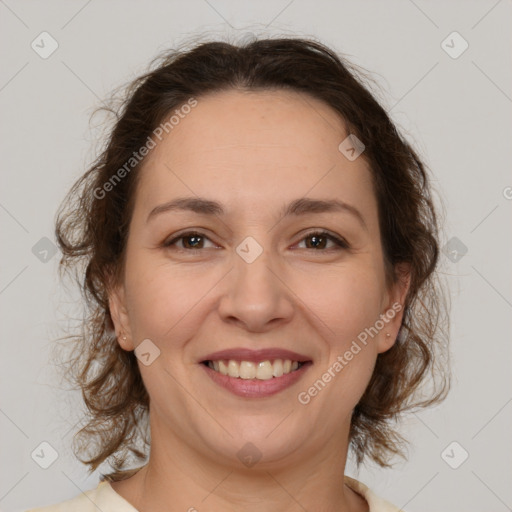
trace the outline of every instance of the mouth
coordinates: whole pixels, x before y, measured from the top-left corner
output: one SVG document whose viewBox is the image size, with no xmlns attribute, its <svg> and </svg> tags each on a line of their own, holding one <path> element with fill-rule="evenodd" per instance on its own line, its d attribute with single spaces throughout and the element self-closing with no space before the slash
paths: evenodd
<svg viewBox="0 0 512 512">
<path fill-rule="evenodd" d="M 304 362 L 288 359 L 284 359 L 267 360 L 256 362 L 243 360 L 239 361 L 232 359 L 227 360 L 215 360 L 217 361 L 207 360 L 201 363 L 216 372 L 228 377 L 247 380 L 255 379 L 264 381 L 281 377 L 296 371 L 308 362 Z"/>
<path fill-rule="evenodd" d="M 206 373 L 216 384 L 238 396 L 246 398 L 264 398 L 280 392 L 296 383 L 313 363 L 308 357 L 289 351 L 273 349 L 256 351 L 243 349 L 225 350 L 208 356 L 200 362 Z"/>
</svg>

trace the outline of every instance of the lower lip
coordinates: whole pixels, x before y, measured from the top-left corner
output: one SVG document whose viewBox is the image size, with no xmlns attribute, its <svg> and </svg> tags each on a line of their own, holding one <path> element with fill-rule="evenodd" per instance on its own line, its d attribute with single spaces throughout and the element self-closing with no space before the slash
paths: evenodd
<svg viewBox="0 0 512 512">
<path fill-rule="evenodd" d="M 207 374 L 214 382 L 236 395 L 246 398 L 261 398 L 271 396 L 280 392 L 296 383 L 304 374 L 312 363 L 309 361 L 296 370 L 280 377 L 276 377 L 267 380 L 234 378 L 229 376 L 224 375 L 208 367 L 207 365 L 201 364 Z"/>
</svg>

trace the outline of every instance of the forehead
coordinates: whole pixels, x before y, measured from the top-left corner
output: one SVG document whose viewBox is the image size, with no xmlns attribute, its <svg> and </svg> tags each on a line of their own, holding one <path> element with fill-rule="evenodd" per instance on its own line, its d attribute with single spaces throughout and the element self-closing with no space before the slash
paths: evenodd
<svg viewBox="0 0 512 512">
<path fill-rule="evenodd" d="M 363 157 L 351 162 L 340 153 L 338 147 L 348 134 L 340 116 L 326 104 L 308 95 L 290 91 L 245 91 L 238 90 L 217 93 L 197 98 L 197 105 L 177 123 L 152 151 L 144 165 L 137 193 L 139 206 L 147 210 L 159 203 L 184 194 L 211 197 L 228 205 L 235 202 L 257 207 L 265 203 L 275 203 L 278 208 L 285 202 L 304 196 L 372 201 L 367 195 L 373 196 L 370 171 Z"/>
</svg>

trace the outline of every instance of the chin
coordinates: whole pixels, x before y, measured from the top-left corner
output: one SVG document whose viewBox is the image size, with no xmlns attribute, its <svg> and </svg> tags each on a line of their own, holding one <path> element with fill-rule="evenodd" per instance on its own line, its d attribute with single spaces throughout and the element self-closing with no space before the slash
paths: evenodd
<svg viewBox="0 0 512 512">
<path fill-rule="evenodd" d="M 226 465 L 241 467 L 245 466 L 249 468 L 266 469 L 274 468 L 288 460 L 290 464 L 310 437 L 303 426 L 290 424 L 290 418 L 285 418 L 289 412 L 278 416 L 274 415 L 263 418 L 248 415 L 245 419 L 223 425 L 231 436 L 224 432 L 222 438 L 212 438 L 210 429 L 203 441 L 214 451 L 217 452 L 219 457 L 216 461 L 227 456 Z"/>
</svg>

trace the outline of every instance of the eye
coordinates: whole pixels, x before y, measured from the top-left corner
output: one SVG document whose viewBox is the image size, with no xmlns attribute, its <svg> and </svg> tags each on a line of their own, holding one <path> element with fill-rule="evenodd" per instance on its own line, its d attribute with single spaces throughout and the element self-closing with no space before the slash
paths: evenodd
<svg viewBox="0 0 512 512">
<path fill-rule="evenodd" d="M 334 248 L 345 249 L 349 249 L 349 244 L 343 239 L 329 233 L 321 230 L 308 233 L 300 242 L 306 241 L 306 249 L 312 249 L 316 251 L 321 251 Z M 191 251 L 205 249 L 205 241 L 209 241 L 215 247 L 216 247 L 207 236 L 199 232 L 191 231 L 179 235 L 161 244 L 167 248 L 174 246 L 180 250 Z M 330 241 L 335 247 L 326 247 Z"/>
<path fill-rule="evenodd" d="M 211 243 L 211 240 L 203 234 L 198 232 L 194 232 L 189 232 L 183 233 L 178 236 L 170 240 L 164 242 L 163 245 L 165 247 L 177 246 L 178 249 L 191 251 L 195 250 L 204 249 L 205 240 L 209 240 Z M 181 246 L 176 242 L 182 242 Z"/>
<path fill-rule="evenodd" d="M 349 247 L 348 243 L 344 240 L 326 231 L 315 231 L 307 234 L 301 241 L 306 241 L 306 249 L 322 250 L 327 249 L 326 246 L 329 242 L 336 244 L 334 248 L 338 247 L 340 249 L 348 249 Z M 311 242 L 309 245 L 307 242 L 309 239 Z"/>
</svg>

